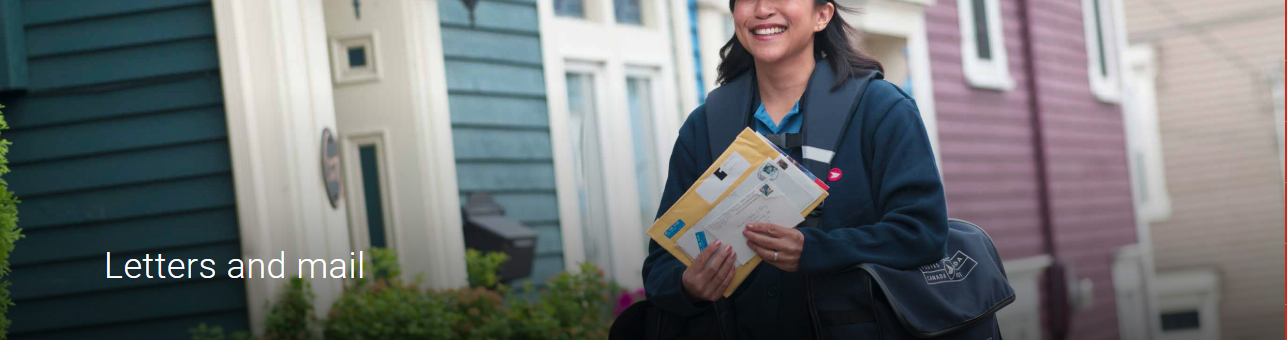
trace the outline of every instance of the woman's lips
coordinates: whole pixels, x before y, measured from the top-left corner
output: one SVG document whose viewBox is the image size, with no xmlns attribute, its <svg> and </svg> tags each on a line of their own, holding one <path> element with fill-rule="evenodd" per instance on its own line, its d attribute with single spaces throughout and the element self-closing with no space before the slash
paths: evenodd
<svg viewBox="0 0 1287 340">
<path fill-rule="evenodd" d="M 785 32 L 786 26 L 774 24 L 762 24 L 750 28 L 752 36 L 759 40 L 769 40 L 775 38 Z"/>
</svg>

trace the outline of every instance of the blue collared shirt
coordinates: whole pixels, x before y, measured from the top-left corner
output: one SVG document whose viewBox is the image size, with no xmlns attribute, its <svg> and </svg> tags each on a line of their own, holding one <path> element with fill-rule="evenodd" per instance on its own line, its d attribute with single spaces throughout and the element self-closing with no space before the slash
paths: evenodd
<svg viewBox="0 0 1287 340">
<path fill-rule="evenodd" d="M 775 124 L 773 120 L 766 111 L 764 104 L 760 103 L 754 114 L 756 120 L 754 130 L 762 134 L 799 133 L 802 125 L 802 117 L 799 113 L 799 101 L 797 101 L 788 114 L 784 116 L 779 124 Z"/>
</svg>

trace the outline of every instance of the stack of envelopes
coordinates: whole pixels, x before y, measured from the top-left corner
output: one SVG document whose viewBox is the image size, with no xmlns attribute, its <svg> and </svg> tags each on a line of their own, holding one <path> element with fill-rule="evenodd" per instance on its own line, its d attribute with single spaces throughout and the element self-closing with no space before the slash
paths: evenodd
<svg viewBox="0 0 1287 340">
<path fill-rule="evenodd" d="M 761 135 L 748 128 L 742 131 L 733 142 L 678 201 L 653 223 L 648 232 L 649 236 L 686 265 L 691 265 L 693 260 L 708 245 L 718 240 L 732 247 L 736 254 L 736 274 L 724 295 L 729 296 L 762 260 L 750 249 L 742 233 L 749 222 L 766 222 L 794 228 L 827 197 L 827 185 Z"/>
</svg>

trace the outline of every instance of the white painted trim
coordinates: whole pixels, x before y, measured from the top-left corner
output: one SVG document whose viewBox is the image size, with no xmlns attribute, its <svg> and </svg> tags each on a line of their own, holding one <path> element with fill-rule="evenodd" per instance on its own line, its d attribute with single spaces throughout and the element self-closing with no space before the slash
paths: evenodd
<svg viewBox="0 0 1287 340">
<path fill-rule="evenodd" d="M 969 84 L 977 88 L 994 90 L 1007 91 L 1014 87 L 1014 82 L 1010 75 L 1002 18 L 1000 14 L 1000 4 L 998 0 L 985 0 L 987 27 L 989 39 L 991 60 L 981 60 L 977 54 L 977 42 L 974 33 L 973 7 L 970 0 L 957 0 L 958 17 L 961 40 L 961 53 L 964 76 Z"/>
<path fill-rule="evenodd" d="M 1111 265 L 1111 276 L 1113 287 L 1119 327 L 1119 339 L 1149 339 L 1152 332 L 1149 319 L 1152 319 L 1154 314 L 1149 311 L 1150 297 L 1145 285 L 1145 278 L 1153 274 L 1145 272 L 1143 262 L 1144 256 L 1138 244 L 1131 244 L 1118 249 Z"/>
<path fill-rule="evenodd" d="M 251 78 L 248 35 L 245 15 L 245 1 L 214 1 L 213 8 L 220 59 L 222 86 L 235 190 L 242 256 L 258 258 L 260 254 L 268 254 L 272 248 L 268 227 L 270 210 L 264 185 L 266 175 L 263 163 L 258 161 L 263 158 L 262 144 L 259 124 L 254 82 Z M 264 325 L 257 320 L 263 320 L 267 313 L 262 303 L 275 294 L 277 288 L 268 280 L 245 280 L 247 308 L 253 334 L 262 334 Z"/>
<path fill-rule="evenodd" d="M 1126 135 L 1134 142 L 1128 145 L 1130 156 L 1139 168 L 1137 174 L 1144 175 L 1131 179 L 1133 183 L 1143 178 L 1143 192 L 1136 198 L 1148 198 L 1137 206 L 1137 210 L 1147 222 L 1156 222 L 1168 219 L 1171 214 L 1171 205 L 1166 174 L 1157 105 L 1156 89 L 1157 65 L 1154 47 L 1146 44 L 1129 47 L 1125 56 L 1123 77 L 1124 89 L 1122 107 L 1127 123 Z"/>
<path fill-rule="evenodd" d="M 675 47 L 672 56 L 672 61 L 675 70 L 673 74 L 677 85 L 678 96 L 675 107 L 681 117 L 690 112 L 698 106 L 698 99 L 697 86 L 695 77 L 696 69 L 693 58 L 691 27 L 689 26 L 687 0 L 666 0 L 670 13 L 670 21 L 669 34 Z M 659 116 L 671 108 L 667 106 L 656 106 L 654 112 Z M 678 129 L 677 125 L 674 130 Z"/>
<path fill-rule="evenodd" d="M 1091 91 L 1099 101 L 1110 103 L 1119 103 L 1121 98 L 1121 67 L 1119 54 L 1124 38 L 1124 30 L 1120 28 L 1123 21 L 1119 17 L 1120 11 L 1115 7 L 1120 7 L 1117 0 L 1101 0 L 1100 4 L 1105 5 L 1098 8 L 1094 6 L 1094 0 L 1082 0 L 1084 39 L 1087 55 L 1087 70 Z M 1102 44 L 1109 49 L 1105 51 L 1107 77 L 1100 72 L 1101 63 L 1099 57 L 1100 49 L 1099 34 L 1101 30 L 1105 39 L 1110 39 Z M 1112 25 L 1095 21 L 1096 10 L 1100 17 Z"/>
<path fill-rule="evenodd" d="M 1016 295 L 1016 300 L 1010 305 L 997 312 L 1003 339 L 1038 340 L 1044 335 L 1040 316 L 1042 309 L 1040 279 L 1051 264 L 1052 260 L 1048 253 L 1030 257 L 1008 260 L 1003 262 L 1007 277 Z"/>
<path fill-rule="evenodd" d="M 286 0 L 276 1 L 225 0 L 212 2 L 219 51 L 222 83 L 243 258 L 272 258 L 283 251 L 295 258 L 345 258 L 350 254 L 344 207 L 332 208 L 323 187 L 319 147 L 321 130 L 335 127 L 325 35 L 320 0 Z M 266 301 L 272 298 L 284 280 L 256 279 L 246 281 L 248 314 L 254 334 L 263 334 Z M 317 298 L 314 303 L 317 312 L 324 315 L 343 288 L 340 280 L 316 279 L 311 281 Z M 296 267 L 287 266 L 292 275 Z"/>
<path fill-rule="evenodd" d="M 333 82 L 336 86 L 378 81 L 383 77 L 383 61 L 381 57 L 380 45 L 378 32 L 368 32 L 366 33 L 334 37 L 330 38 L 331 59 Z M 367 56 L 367 69 L 355 72 L 349 67 L 347 49 L 354 46 L 364 46 Z"/>
<path fill-rule="evenodd" d="M 1156 270 L 1150 222 L 1140 211 L 1138 186 L 1132 183 L 1131 187 L 1132 203 L 1136 211 L 1134 215 L 1135 219 L 1136 243 L 1140 256 L 1143 274 L 1142 281 L 1149 315 L 1155 316 L 1160 315 L 1158 310 L 1159 304 L 1156 283 Z M 1113 17 L 1116 29 L 1113 33 L 1117 50 L 1126 51 L 1126 33 L 1125 15 L 1117 15 Z M 1149 333 L 1155 337 L 1160 334 L 1161 324 L 1159 318 L 1150 316 L 1147 320 Z M 1131 180 L 1136 181 L 1141 165 L 1132 157 L 1128 157 L 1128 165 Z M 1112 6 L 1115 13 L 1125 13 L 1123 1 L 1112 1 Z M 1130 118 L 1125 109 L 1122 109 L 1123 118 L 1128 123 L 1124 124 L 1125 135 L 1130 136 L 1129 125 Z M 1126 138 L 1126 146 L 1128 151 L 1138 147 L 1132 138 Z M 1119 65 L 1119 69 L 1124 69 L 1125 58 L 1117 58 L 1113 60 Z M 1118 87 L 1125 87 L 1125 77 L 1117 77 Z M 1158 164 L 1163 164 L 1159 159 Z"/>
<path fill-rule="evenodd" d="M 420 158 L 421 182 L 427 184 L 420 189 L 425 200 L 422 209 L 427 213 L 431 222 L 427 240 L 405 240 L 414 244 L 424 242 L 429 249 L 431 266 L 424 270 L 426 283 L 439 288 L 453 288 L 467 285 L 465 251 L 451 126 L 445 65 L 437 0 L 425 1 L 401 1 L 406 29 L 405 33 L 409 64 L 412 76 L 411 86 L 418 143 Z"/>
<path fill-rule="evenodd" d="M 556 183 L 556 195 L 559 211 L 560 229 L 565 270 L 574 273 L 579 272 L 578 264 L 585 260 L 584 251 L 582 247 L 581 224 L 569 134 L 566 96 L 556 95 L 566 93 L 566 83 L 562 55 L 552 46 L 558 46 L 559 34 L 555 34 L 554 14 L 552 0 L 537 0 L 539 31 L 546 33 L 540 35 L 544 65 L 544 77 L 546 82 L 548 114 Z"/>
</svg>

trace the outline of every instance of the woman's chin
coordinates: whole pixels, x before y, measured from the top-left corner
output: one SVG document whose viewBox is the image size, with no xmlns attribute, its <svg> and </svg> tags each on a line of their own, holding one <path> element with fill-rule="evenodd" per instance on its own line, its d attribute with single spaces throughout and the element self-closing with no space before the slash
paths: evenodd
<svg viewBox="0 0 1287 340">
<path fill-rule="evenodd" d="M 764 48 L 750 51 L 756 62 L 772 64 L 782 60 L 785 55 L 785 51 L 778 48 Z"/>
</svg>

